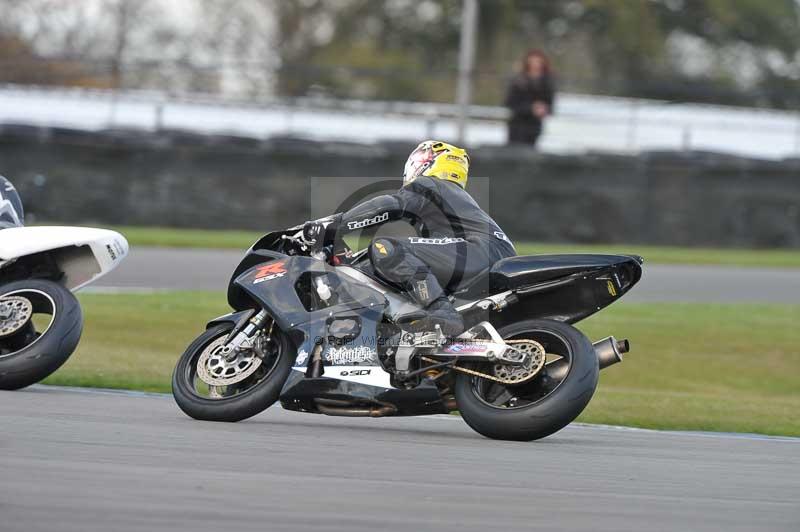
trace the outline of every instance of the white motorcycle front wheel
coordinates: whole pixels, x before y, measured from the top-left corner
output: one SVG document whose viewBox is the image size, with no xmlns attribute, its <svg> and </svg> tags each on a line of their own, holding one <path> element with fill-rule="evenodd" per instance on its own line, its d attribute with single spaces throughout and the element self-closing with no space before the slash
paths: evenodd
<svg viewBox="0 0 800 532">
<path fill-rule="evenodd" d="M 28 279 L 0 285 L 0 390 L 13 390 L 22 388 L 41 381 L 59 368 L 70 356 L 77 346 L 81 336 L 83 321 L 81 309 L 75 296 L 66 288 L 56 282 L 40 279 Z"/>
</svg>

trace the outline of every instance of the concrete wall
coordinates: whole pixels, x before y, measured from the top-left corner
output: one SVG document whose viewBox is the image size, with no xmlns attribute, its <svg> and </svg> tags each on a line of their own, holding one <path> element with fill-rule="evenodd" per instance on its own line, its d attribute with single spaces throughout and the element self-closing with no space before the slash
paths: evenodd
<svg viewBox="0 0 800 532">
<path fill-rule="evenodd" d="M 291 139 L 258 140 L 171 132 L 152 134 L 118 131 L 92 133 L 6 125 L 0 132 L 0 172 L 18 185 L 29 213 L 37 219 L 57 222 L 180 226 L 184 227 L 268 229 L 293 225 L 338 207 L 353 190 L 377 177 L 398 176 L 412 145 L 400 144 L 370 146 Z M 760 161 L 707 153 L 646 153 L 635 157 L 592 154 L 577 156 L 544 155 L 520 149 L 472 149 L 472 191 L 513 238 L 544 241 L 615 242 L 680 245 L 800 247 L 800 160 Z"/>
</svg>

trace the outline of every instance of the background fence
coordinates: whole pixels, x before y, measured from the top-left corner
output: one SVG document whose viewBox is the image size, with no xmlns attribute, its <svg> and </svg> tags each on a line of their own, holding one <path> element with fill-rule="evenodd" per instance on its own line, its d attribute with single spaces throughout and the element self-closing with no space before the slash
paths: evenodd
<svg viewBox="0 0 800 532">
<path fill-rule="evenodd" d="M 13 127 L 0 134 L 0 169 L 18 185 L 28 212 L 41 221 L 223 228 L 246 228 L 266 230 L 294 225 L 323 212 L 335 212 L 342 199 L 319 191 L 310 177 L 330 179 L 359 177 L 377 179 L 398 175 L 413 142 L 371 145 L 278 138 L 263 140 L 169 131 L 143 134 L 119 131 L 90 132 L 51 128 Z M 633 155 L 590 154 L 565 156 L 507 147 L 474 148 L 471 191 L 482 193 L 481 202 L 513 238 L 519 240 L 711 246 L 800 247 L 800 160 L 768 161 L 693 152 L 664 152 Z M 354 191 L 349 181 L 340 187 L 345 195 Z"/>
<path fill-rule="evenodd" d="M 171 129 L 200 133 L 224 134 L 260 139 L 282 136 L 363 143 L 390 141 L 417 142 L 424 138 L 454 139 L 457 131 L 457 106 L 447 104 L 345 100 L 307 97 L 245 102 L 201 95 L 173 97 L 157 92 L 71 89 L 47 89 L 32 87 L 6 86 L 0 90 L 0 126 L 9 124 L 63 127 L 93 131 L 112 128 L 151 131 Z M 604 151 L 629 154 L 654 150 L 704 150 L 750 157 L 776 159 L 800 157 L 800 113 L 794 112 L 693 104 L 674 104 L 661 101 L 572 94 L 560 94 L 555 114 L 549 121 L 538 149 L 548 153 L 581 153 L 587 151 Z M 506 136 L 505 121 L 508 111 L 502 107 L 470 106 L 466 139 L 469 146 L 504 144 Z"/>
</svg>

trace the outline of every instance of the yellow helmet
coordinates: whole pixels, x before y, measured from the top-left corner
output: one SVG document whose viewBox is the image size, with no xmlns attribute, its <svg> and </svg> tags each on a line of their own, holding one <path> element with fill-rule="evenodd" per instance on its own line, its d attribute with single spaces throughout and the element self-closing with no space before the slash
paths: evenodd
<svg viewBox="0 0 800 532">
<path fill-rule="evenodd" d="M 466 150 L 440 141 L 429 140 L 421 143 L 410 155 L 405 165 L 404 174 L 404 185 L 407 185 L 421 175 L 452 181 L 465 188 L 467 183 L 470 160 Z"/>
</svg>

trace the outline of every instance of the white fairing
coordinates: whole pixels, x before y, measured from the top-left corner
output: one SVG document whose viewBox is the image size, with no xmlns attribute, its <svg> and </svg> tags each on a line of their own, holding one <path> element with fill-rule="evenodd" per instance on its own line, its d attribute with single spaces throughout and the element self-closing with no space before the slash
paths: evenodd
<svg viewBox="0 0 800 532">
<path fill-rule="evenodd" d="M 394 388 L 390 383 L 391 375 L 380 366 L 325 366 L 324 371 L 324 377 L 354 382 L 371 386 L 386 388 Z M 306 368 L 298 366 L 292 368 L 305 374 Z"/>
<path fill-rule="evenodd" d="M 129 252 L 128 241 L 121 234 L 111 230 L 77 227 L 42 226 L 11 228 L 0 230 L 0 269 L 23 257 L 41 253 L 49 254 L 64 273 L 61 282 L 71 290 L 76 290 L 92 282 L 113 270 Z"/>
</svg>

